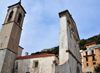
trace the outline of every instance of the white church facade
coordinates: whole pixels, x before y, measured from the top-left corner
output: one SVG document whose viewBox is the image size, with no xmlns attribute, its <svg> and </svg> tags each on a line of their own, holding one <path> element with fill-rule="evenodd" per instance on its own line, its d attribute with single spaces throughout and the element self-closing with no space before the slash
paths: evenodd
<svg viewBox="0 0 100 73">
<path fill-rule="evenodd" d="M 15 60 L 15 64 L 14 73 L 55 73 L 55 65 L 57 65 L 59 60 L 58 59 L 54 54 L 39 54 L 37 55 L 29 55 L 17 57 L 16 62 Z"/>
<path fill-rule="evenodd" d="M 80 57 L 79 46 L 80 39 L 78 33 L 76 25 L 71 15 L 68 10 L 63 11 L 59 13 L 60 25 L 59 42 L 59 59 L 56 55 L 52 54 L 46 54 L 29 55 L 28 56 L 27 52 L 25 56 L 21 56 L 22 51 L 23 49 L 19 44 L 22 28 L 23 23 L 26 12 L 22 6 L 20 0 L 19 2 L 15 4 L 8 7 L 8 11 L 3 25 L 0 33 L 0 73 L 82 73 Z"/>
</svg>

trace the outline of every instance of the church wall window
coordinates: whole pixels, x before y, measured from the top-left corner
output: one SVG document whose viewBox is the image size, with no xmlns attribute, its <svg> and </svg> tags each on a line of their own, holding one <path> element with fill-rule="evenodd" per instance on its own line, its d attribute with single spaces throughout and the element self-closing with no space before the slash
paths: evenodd
<svg viewBox="0 0 100 73">
<path fill-rule="evenodd" d="M 9 15 L 8 22 L 10 22 L 12 18 L 13 14 L 13 11 L 11 11 Z"/>
<path fill-rule="evenodd" d="M 20 12 L 18 18 L 17 23 L 20 24 L 21 22 L 22 16 Z"/>
<path fill-rule="evenodd" d="M 39 65 L 39 64 L 38 60 L 34 60 L 36 61 L 33 61 L 33 68 L 37 68 Z"/>
<path fill-rule="evenodd" d="M 38 67 L 38 62 L 35 62 L 35 67 Z"/>
</svg>

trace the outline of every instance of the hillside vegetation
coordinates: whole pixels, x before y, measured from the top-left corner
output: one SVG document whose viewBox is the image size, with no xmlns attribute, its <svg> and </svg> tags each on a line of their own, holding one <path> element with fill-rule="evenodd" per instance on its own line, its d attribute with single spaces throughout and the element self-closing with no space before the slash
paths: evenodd
<svg viewBox="0 0 100 73">
<path fill-rule="evenodd" d="M 53 49 L 52 48 L 51 49 L 49 49 L 47 51 L 41 51 L 41 52 L 32 53 L 31 55 L 35 55 L 35 54 L 49 53 L 49 54 L 54 54 L 58 56 L 59 55 L 59 46 L 55 47 Z M 51 50 L 52 49 L 52 50 Z"/>
<path fill-rule="evenodd" d="M 100 34 L 95 36 L 94 36 L 87 39 L 81 39 L 80 43 L 79 47 L 80 45 L 80 50 L 85 50 L 87 49 L 83 46 L 86 44 L 88 44 L 94 42 L 97 44 L 100 44 Z"/>
<path fill-rule="evenodd" d="M 100 34 L 95 36 L 94 36 L 87 39 L 81 39 L 80 44 L 80 50 L 85 50 L 87 49 L 83 46 L 86 44 L 88 44 L 94 42 L 97 44 L 100 44 Z M 54 47 L 52 50 L 52 48 L 47 50 L 48 51 L 43 51 L 30 54 L 32 55 L 38 54 L 47 53 L 54 54 L 58 56 L 59 54 L 59 46 L 56 46 L 58 47 Z"/>
</svg>

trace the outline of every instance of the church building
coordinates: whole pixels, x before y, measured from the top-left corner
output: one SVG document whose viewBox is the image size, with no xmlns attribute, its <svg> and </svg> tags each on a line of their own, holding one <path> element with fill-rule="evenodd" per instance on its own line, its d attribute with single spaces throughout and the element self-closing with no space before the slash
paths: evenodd
<svg viewBox="0 0 100 73">
<path fill-rule="evenodd" d="M 21 4 L 21 1 L 19 1 L 19 2 L 8 7 L 8 9 L 6 17 L 4 23 L 2 24 L 2 28 L 0 34 L 0 73 L 82 73 L 81 66 L 80 54 L 79 49 L 79 44 L 80 40 L 77 29 L 76 24 L 68 10 L 63 11 L 59 13 L 60 26 L 59 41 L 59 59 L 56 55 L 52 54 L 46 54 L 48 53 L 33 55 L 28 55 L 28 53 L 25 54 L 25 56 L 21 56 L 22 51 L 23 49 L 19 44 L 22 28 L 24 19 L 26 12 Z"/>
</svg>

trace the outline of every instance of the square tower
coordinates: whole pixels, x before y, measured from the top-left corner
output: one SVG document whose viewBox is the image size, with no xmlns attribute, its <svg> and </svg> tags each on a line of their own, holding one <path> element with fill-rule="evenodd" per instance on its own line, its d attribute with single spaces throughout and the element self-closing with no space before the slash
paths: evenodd
<svg viewBox="0 0 100 73">
<path fill-rule="evenodd" d="M 17 56 L 17 53 L 20 39 L 22 28 L 23 22 L 26 12 L 23 7 L 22 8 L 21 2 L 19 2 L 15 4 L 8 7 L 8 9 L 6 17 L 3 26 L 2 24 L 2 28 L 0 34 L 0 73 L 12 73 L 15 60 Z"/>
<path fill-rule="evenodd" d="M 79 46 L 79 44 L 80 40 L 77 29 L 75 22 L 72 17 L 68 10 L 64 10 L 66 11 L 63 11 L 59 13 L 60 25 L 59 41 L 59 64 L 60 65 L 56 66 L 56 73 L 82 73 L 81 67 L 80 54 L 79 49 L 80 51 Z"/>
</svg>

